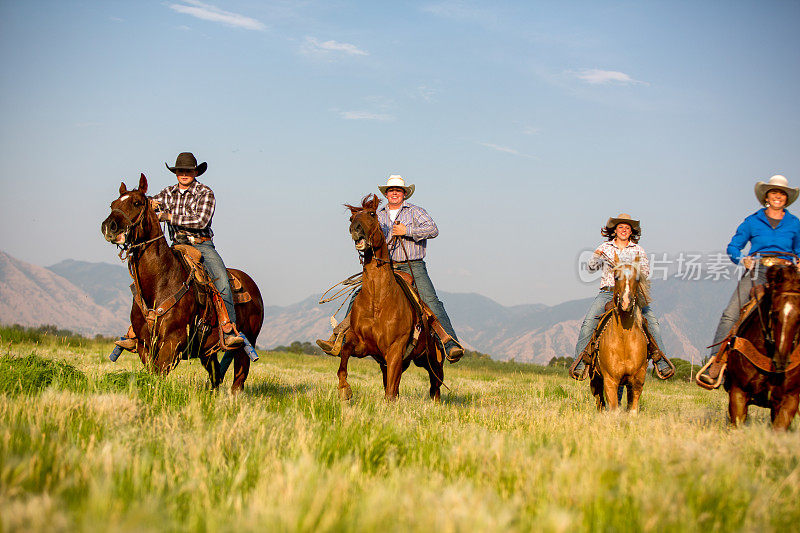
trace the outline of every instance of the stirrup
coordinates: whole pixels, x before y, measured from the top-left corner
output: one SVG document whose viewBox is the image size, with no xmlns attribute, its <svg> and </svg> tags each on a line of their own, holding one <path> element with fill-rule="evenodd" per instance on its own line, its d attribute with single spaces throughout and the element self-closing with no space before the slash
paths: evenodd
<svg viewBox="0 0 800 533">
<path fill-rule="evenodd" d="M 244 340 L 241 336 L 234 331 L 230 333 L 223 333 L 222 340 L 222 346 L 225 351 L 228 351 L 236 349 L 244 345 Z"/>
<path fill-rule="evenodd" d="M 698 372 L 695 378 L 695 383 L 702 388 L 709 390 L 713 390 L 718 388 L 722 385 L 727 364 L 722 362 L 719 373 L 715 381 L 709 377 L 708 382 L 703 378 L 710 366 L 716 362 L 715 357 L 712 357 Z"/>
<path fill-rule="evenodd" d="M 664 354 L 659 352 L 655 352 L 653 355 L 657 355 L 660 353 L 660 357 L 657 359 L 653 356 L 653 364 L 656 374 L 659 379 L 665 380 L 671 378 L 675 373 L 675 366 Z M 662 373 L 658 366 L 658 362 L 662 360 L 665 361 L 669 368 L 662 375 Z"/>
<path fill-rule="evenodd" d="M 453 345 L 446 353 L 445 358 L 452 364 L 458 362 L 463 356 L 465 352 L 463 348 L 457 340 L 451 338 L 450 341 Z"/>
<path fill-rule="evenodd" d="M 575 359 L 569 369 L 569 376 L 578 381 L 583 381 L 587 379 L 589 374 L 590 364 L 583 360 L 583 355 Z M 585 363 L 583 369 L 578 373 L 576 369 L 581 362 Z"/>
<path fill-rule="evenodd" d="M 135 352 L 137 345 L 137 337 L 132 337 L 124 336 L 114 341 L 114 344 L 124 350 Z"/>
</svg>

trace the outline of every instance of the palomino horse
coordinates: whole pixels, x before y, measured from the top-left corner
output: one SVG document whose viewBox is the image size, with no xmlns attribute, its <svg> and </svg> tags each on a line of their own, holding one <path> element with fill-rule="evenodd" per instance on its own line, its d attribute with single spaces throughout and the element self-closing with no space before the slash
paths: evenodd
<svg viewBox="0 0 800 533">
<path fill-rule="evenodd" d="M 731 424 L 738 425 L 746 421 L 749 404 L 770 409 L 772 423 L 774 430 L 787 430 L 798 410 L 798 400 L 800 396 L 800 318 L 800 274 L 795 266 L 771 266 L 767 271 L 767 280 L 764 295 L 758 303 L 758 307 L 745 318 L 735 335 L 729 341 L 730 350 L 724 386 L 729 394 L 729 415 Z"/>
<path fill-rule="evenodd" d="M 435 401 L 440 401 L 440 387 L 443 382 L 443 363 L 437 356 L 434 337 L 429 327 L 413 308 L 395 277 L 387 244 L 376 214 L 381 199 L 374 195 L 369 195 L 362 200 L 361 207 L 346 205 L 351 211 L 349 231 L 357 250 L 363 254 L 363 282 L 361 290 L 354 299 L 350 317 L 351 324 L 340 354 L 340 364 L 338 372 L 340 398 L 348 399 L 353 395 L 347 380 L 347 364 L 350 356 L 360 357 L 371 356 L 379 363 L 382 373 L 386 399 L 394 399 L 398 396 L 401 375 L 408 367 L 411 361 L 428 371 L 430 380 L 430 396 Z M 413 345 L 412 337 L 416 324 L 421 328 L 418 341 L 410 353 L 406 353 L 408 347 Z"/>
<path fill-rule="evenodd" d="M 211 305 L 201 306 L 195 289 L 189 289 L 194 282 L 191 275 L 169 246 L 147 196 L 147 181 L 143 173 L 140 178 L 138 189 L 128 190 L 123 182 L 119 190 L 119 198 L 111 203 L 111 213 L 100 226 L 106 240 L 121 247 L 128 255 L 128 267 L 145 307 L 160 312 L 151 327 L 139 305 L 134 302 L 131 312 L 131 323 L 138 339 L 137 351 L 142 362 L 151 371 L 167 375 L 177 364 L 182 356 L 199 357 L 209 376 L 213 388 L 218 387 L 223 377 L 217 357 L 219 338 Z M 238 270 L 229 269 L 251 296 L 251 301 L 236 305 L 237 328 L 251 343 L 255 342 L 263 322 L 264 308 L 259 289 L 248 275 Z M 241 347 L 231 352 L 234 362 L 233 393 L 241 390 L 249 372 L 250 358 Z"/>
<path fill-rule="evenodd" d="M 599 348 L 590 385 L 598 410 L 608 409 L 615 410 L 619 407 L 620 386 L 627 386 L 627 410 L 638 413 L 639 400 L 643 389 L 648 364 L 647 351 L 647 340 L 642 323 L 642 315 L 636 300 L 644 306 L 649 299 L 647 280 L 640 280 L 638 254 L 633 262 L 620 263 L 615 252 L 614 267 L 615 284 L 613 294 L 613 310 L 610 317 L 605 321 L 604 328 L 599 337 Z"/>
</svg>

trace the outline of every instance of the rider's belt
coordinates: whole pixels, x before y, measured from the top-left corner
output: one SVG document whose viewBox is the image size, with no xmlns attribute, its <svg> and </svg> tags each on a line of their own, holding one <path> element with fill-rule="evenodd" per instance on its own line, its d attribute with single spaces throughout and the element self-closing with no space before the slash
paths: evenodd
<svg viewBox="0 0 800 533">
<path fill-rule="evenodd" d="M 174 240 L 177 244 L 189 244 L 194 245 L 198 244 L 212 240 L 211 237 L 204 237 L 196 236 L 188 234 L 176 234 Z"/>
<path fill-rule="evenodd" d="M 761 265 L 766 266 L 764 267 L 769 267 L 777 265 L 788 266 L 793 264 L 792 261 L 775 256 L 769 256 L 765 257 L 761 257 L 760 260 Z"/>
<path fill-rule="evenodd" d="M 613 292 L 613 288 L 609 287 L 601 287 L 600 291 L 603 292 Z"/>
</svg>

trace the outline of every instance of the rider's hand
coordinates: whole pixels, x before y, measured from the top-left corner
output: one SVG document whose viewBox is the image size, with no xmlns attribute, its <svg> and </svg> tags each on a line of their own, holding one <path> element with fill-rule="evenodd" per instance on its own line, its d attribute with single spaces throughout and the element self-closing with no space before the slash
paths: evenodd
<svg viewBox="0 0 800 533">
<path fill-rule="evenodd" d="M 754 260 L 751 256 L 746 256 L 741 259 L 741 261 L 744 267 L 748 270 L 752 269 L 754 265 Z"/>
<path fill-rule="evenodd" d="M 172 221 L 172 217 L 170 213 L 161 212 L 158 214 L 158 218 L 160 222 L 166 222 L 171 223 Z"/>
<path fill-rule="evenodd" d="M 407 234 L 407 229 L 405 225 L 401 223 L 397 223 L 392 226 L 392 236 L 403 236 Z"/>
<path fill-rule="evenodd" d="M 151 208 L 155 211 L 157 211 L 161 209 L 161 203 L 156 200 L 151 198 L 150 200 L 150 204 Z"/>
</svg>

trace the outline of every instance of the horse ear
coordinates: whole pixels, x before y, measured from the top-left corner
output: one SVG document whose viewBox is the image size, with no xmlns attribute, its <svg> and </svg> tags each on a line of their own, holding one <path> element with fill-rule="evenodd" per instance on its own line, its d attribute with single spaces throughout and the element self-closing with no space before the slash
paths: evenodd
<svg viewBox="0 0 800 533">
<path fill-rule="evenodd" d="M 119 195 L 121 196 L 123 195 L 127 192 L 127 188 L 124 182 L 121 182 L 121 184 L 119 190 Z"/>
<path fill-rule="evenodd" d="M 142 172 L 141 174 L 138 188 L 138 190 L 144 194 L 146 194 L 148 186 L 147 180 L 144 174 Z"/>
</svg>

